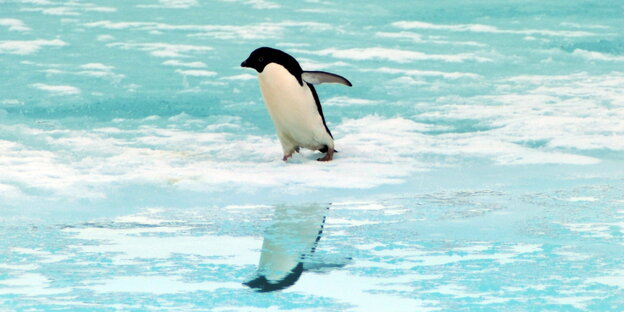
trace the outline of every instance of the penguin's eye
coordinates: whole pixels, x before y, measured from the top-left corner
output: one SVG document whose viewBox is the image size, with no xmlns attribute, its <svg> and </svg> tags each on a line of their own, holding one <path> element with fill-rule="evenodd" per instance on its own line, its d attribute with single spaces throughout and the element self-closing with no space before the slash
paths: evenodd
<svg viewBox="0 0 624 312">
<path fill-rule="evenodd" d="M 264 58 L 263 60 L 263 57 L 259 57 L 258 60 L 259 62 L 263 62 Z"/>
</svg>

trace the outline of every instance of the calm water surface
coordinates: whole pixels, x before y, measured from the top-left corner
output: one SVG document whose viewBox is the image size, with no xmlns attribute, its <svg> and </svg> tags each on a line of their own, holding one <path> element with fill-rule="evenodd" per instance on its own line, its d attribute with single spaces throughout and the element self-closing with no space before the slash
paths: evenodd
<svg viewBox="0 0 624 312">
<path fill-rule="evenodd" d="M 0 0 L 0 311 L 624 311 L 624 47 L 622 1 L 470 1 L 454 2 L 320 1 L 214 0 L 106 1 Z M 259 91 L 255 73 L 238 66 L 258 46 L 273 46 L 294 55 L 306 70 L 324 70 L 346 76 L 355 86 L 324 85 L 316 87 L 339 152 L 331 163 L 316 163 L 317 154 L 306 150 L 286 164 Z"/>
</svg>

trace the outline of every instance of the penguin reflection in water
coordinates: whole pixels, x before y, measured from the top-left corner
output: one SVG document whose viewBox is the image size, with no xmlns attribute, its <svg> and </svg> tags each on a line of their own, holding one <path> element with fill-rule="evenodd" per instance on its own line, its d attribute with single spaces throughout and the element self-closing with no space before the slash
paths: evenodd
<svg viewBox="0 0 624 312">
<path fill-rule="evenodd" d="M 353 86 L 348 80 L 338 75 L 320 71 L 303 71 L 298 62 L 290 55 L 280 50 L 266 47 L 262 47 L 253 51 L 247 59 L 241 63 L 241 66 L 255 69 L 259 74 L 258 76 L 261 92 L 282 146 L 284 162 L 302 147 L 312 150 L 318 150 L 327 154 L 318 161 L 331 161 L 335 152 L 333 136 L 326 124 L 319 98 L 313 84 L 336 83 Z"/>
<path fill-rule="evenodd" d="M 325 215 L 330 207 L 314 204 L 302 206 L 279 206 L 275 207 L 271 225 L 267 228 L 265 233 L 256 276 L 244 284 L 257 291 L 262 292 L 276 291 L 292 286 L 297 282 L 304 271 L 310 271 L 323 272 L 329 269 L 342 267 L 348 263 L 351 258 L 331 258 L 325 257 L 321 259 L 315 252 L 322 235 L 325 221 Z"/>
</svg>

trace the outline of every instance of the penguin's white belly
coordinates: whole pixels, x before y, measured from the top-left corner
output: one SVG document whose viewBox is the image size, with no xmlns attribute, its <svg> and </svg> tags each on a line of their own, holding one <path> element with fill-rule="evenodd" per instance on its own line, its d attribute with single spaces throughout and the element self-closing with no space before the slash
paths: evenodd
<svg viewBox="0 0 624 312">
<path fill-rule="evenodd" d="M 327 146 L 333 148 L 333 140 L 326 130 L 321 116 L 317 108 L 312 92 L 306 83 L 302 87 L 295 77 L 282 66 L 272 63 L 267 65 L 259 76 L 260 88 L 268 110 L 274 124 L 285 154 L 291 153 L 299 146 L 315 150 Z"/>
</svg>

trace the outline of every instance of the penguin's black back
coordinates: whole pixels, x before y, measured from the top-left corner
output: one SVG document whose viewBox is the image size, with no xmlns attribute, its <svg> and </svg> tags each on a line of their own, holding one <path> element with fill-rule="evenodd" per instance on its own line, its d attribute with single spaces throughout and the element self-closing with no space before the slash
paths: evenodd
<svg viewBox="0 0 624 312">
<path fill-rule="evenodd" d="M 330 131 L 326 123 L 323 112 L 319 97 L 318 96 L 314 87 L 312 84 L 307 83 L 307 84 L 311 91 L 315 101 L 317 109 L 322 119 L 323 123 L 324 126 L 327 132 L 333 140 L 333 136 Z"/>
</svg>

